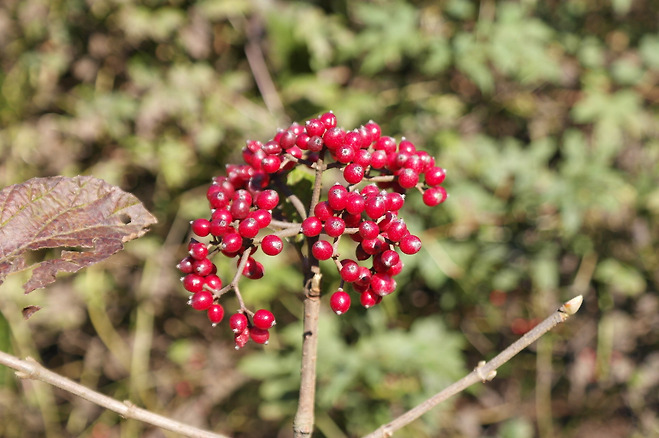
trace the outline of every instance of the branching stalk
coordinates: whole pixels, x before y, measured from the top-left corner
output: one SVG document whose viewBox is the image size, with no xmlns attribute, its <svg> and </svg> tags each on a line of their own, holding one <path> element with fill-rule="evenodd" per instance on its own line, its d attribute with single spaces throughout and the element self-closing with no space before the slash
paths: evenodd
<svg viewBox="0 0 659 438">
<path fill-rule="evenodd" d="M 311 248 L 314 239 L 308 239 L 308 270 L 305 270 L 305 292 L 303 326 L 303 336 L 300 390 L 298 408 L 293 424 L 294 436 L 298 438 L 307 438 L 312 436 L 314 425 L 314 420 L 317 352 L 318 340 L 318 321 L 320 312 L 321 274 L 318 260 L 312 255 Z M 312 194 L 309 215 L 313 214 L 314 209 L 319 200 L 322 187 L 322 174 L 325 169 L 323 152 L 322 151 L 316 163 L 314 187 Z"/>
<path fill-rule="evenodd" d="M 200 438 L 227 438 L 226 436 L 203 430 L 154 413 L 138 407 L 128 401 L 120 401 L 90 389 L 45 368 L 30 357 L 23 360 L 0 350 L 0 363 L 17 371 L 16 374 L 19 378 L 37 380 L 50 384 L 87 400 L 95 404 L 118 413 L 122 417 L 128 419 L 134 419 L 175 433 L 181 436 Z"/>
<path fill-rule="evenodd" d="M 365 438 L 380 438 L 392 436 L 394 432 L 402 428 L 450 397 L 461 392 L 479 381 L 484 382 L 492 380 L 496 375 L 496 370 L 521 351 L 557 325 L 565 321 L 572 315 L 577 312 L 583 301 L 581 294 L 565 303 L 555 312 L 503 351 L 488 362 L 481 361 L 475 369 L 469 374 L 397 418 L 364 437 Z"/>
</svg>

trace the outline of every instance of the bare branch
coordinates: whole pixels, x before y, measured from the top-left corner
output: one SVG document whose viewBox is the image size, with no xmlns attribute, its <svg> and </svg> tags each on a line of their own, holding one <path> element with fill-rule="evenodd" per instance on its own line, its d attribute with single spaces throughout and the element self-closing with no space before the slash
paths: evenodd
<svg viewBox="0 0 659 438">
<path fill-rule="evenodd" d="M 496 370 L 521 351 L 557 325 L 567 320 L 569 316 L 577 312 L 583 301 L 581 294 L 565 303 L 555 312 L 495 357 L 489 362 L 481 361 L 471 373 L 415 407 L 389 423 L 382 426 L 363 438 L 373 438 L 390 437 L 395 432 L 413 421 L 433 408 L 440 403 L 457 394 L 479 381 L 484 383 L 493 379 L 496 375 Z"/>
<path fill-rule="evenodd" d="M 226 436 L 197 428 L 154 413 L 138 407 L 128 401 L 120 401 L 90 389 L 45 368 L 30 357 L 23 360 L 0 350 L 0 363 L 17 371 L 16 374 L 19 378 L 37 380 L 50 384 L 87 400 L 95 404 L 118 413 L 122 417 L 128 419 L 134 419 L 178 434 L 182 436 L 200 438 L 227 438 Z"/>
</svg>

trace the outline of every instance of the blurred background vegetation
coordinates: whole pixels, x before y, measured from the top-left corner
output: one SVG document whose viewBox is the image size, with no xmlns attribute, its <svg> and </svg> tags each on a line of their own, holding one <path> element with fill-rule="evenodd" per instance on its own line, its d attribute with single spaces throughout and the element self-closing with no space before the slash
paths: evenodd
<svg viewBox="0 0 659 438">
<path fill-rule="evenodd" d="M 0 185 L 4 187 L 36 176 L 85 174 L 100 177 L 137 195 L 160 220 L 151 232 L 108 261 L 25 297 L 22 292 L 23 273 L 12 276 L 0 288 L 0 348 L 19 356 L 34 356 L 49 368 L 103 392 L 195 425 L 240 437 L 290 437 L 298 383 L 302 278 L 294 268 L 294 256 L 266 260 L 266 278 L 243 286 L 250 304 L 272 308 L 280 321 L 269 346 L 235 351 L 227 325 L 211 328 L 204 316 L 189 309 L 174 266 L 183 255 L 189 220 L 206 215 L 205 186 L 229 162 L 238 161 L 245 139 L 268 140 L 276 129 L 332 109 L 347 129 L 375 119 L 386 134 L 406 137 L 436 156 L 438 164 L 448 169 L 449 202 L 436 209 L 424 208 L 418 195 L 407 198 L 410 227 L 423 236 L 424 248 L 419 256 L 408 258 L 396 297 L 369 311 L 355 307 L 342 318 L 323 313 L 320 351 L 317 437 L 342 438 L 367 432 L 460 377 L 484 357 L 488 359 L 574 294 L 586 296 L 580 314 L 503 367 L 493 382 L 472 389 L 400 432 L 400 437 L 645 437 L 659 434 L 659 256 L 659 8 L 654 0 L 387 1 L 81 0 L 4 0 L 0 5 Z M 116 416 L 45 385 L 17 380 L 10 369 L 0 369 L 0 437 L 108 437 L 163 436 L 162 432 Z M 20 308 L 29 303 L 45 307 L 27 322 L 21 319 Z M 336 288 L 336 275 L 327 273 L 325 288 Z"/>
</svg>

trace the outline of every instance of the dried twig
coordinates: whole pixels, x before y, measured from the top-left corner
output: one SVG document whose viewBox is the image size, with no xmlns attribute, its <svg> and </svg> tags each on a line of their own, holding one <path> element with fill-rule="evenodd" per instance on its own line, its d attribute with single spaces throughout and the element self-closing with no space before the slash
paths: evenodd
<svg viewBox="0 0 659 438">
<path fill-rule="evenodd" d="M 363 438 L 371 438 L 390 437 L 397 430 L 402 428 L 450 397 L 461 392 L 478 381 L 484 382 L 492 380 L 496 375 L 497 369 L 521 351 L 557 325 L 565 321 L 570 316 L 577 312 L 583 301 L 581 294 L 565 303 L 555 312 L 495 357 L 489 362 L 481 361 L 471 373 L 387 424 L 382 426 Z"/>
<path fill-rule="evenodd" d="M 0 350 L 0 363 L 13 369 L 17 370 L 16 374 L 19 378 L 37 380 L 50 384 L 87 400 L 95 404 L 118 413 L 123 418 L 141 421 L 176 433 L 182 436 L 200 438 L 227 438 L 226 436 L 203 430 L 154 413 L 136 406 L 128 401 L 120 401 L 90 389 L 45 368 L 30 357 L 23 360 Z"/>
</svg>

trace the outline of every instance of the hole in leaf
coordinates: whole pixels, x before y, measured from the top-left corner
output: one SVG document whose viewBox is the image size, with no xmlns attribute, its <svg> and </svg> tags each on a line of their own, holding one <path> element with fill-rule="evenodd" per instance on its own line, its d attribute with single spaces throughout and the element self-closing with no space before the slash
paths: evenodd
<svg viewBox="0 0 659 438">
<path fill-rule="evenodd" d="M 123 213 L 123 214 L 120 215 L 120 219 L 124 225 L 127 225 L 131 223 L 132 219 L 128 214 Z"/>
</svg>

